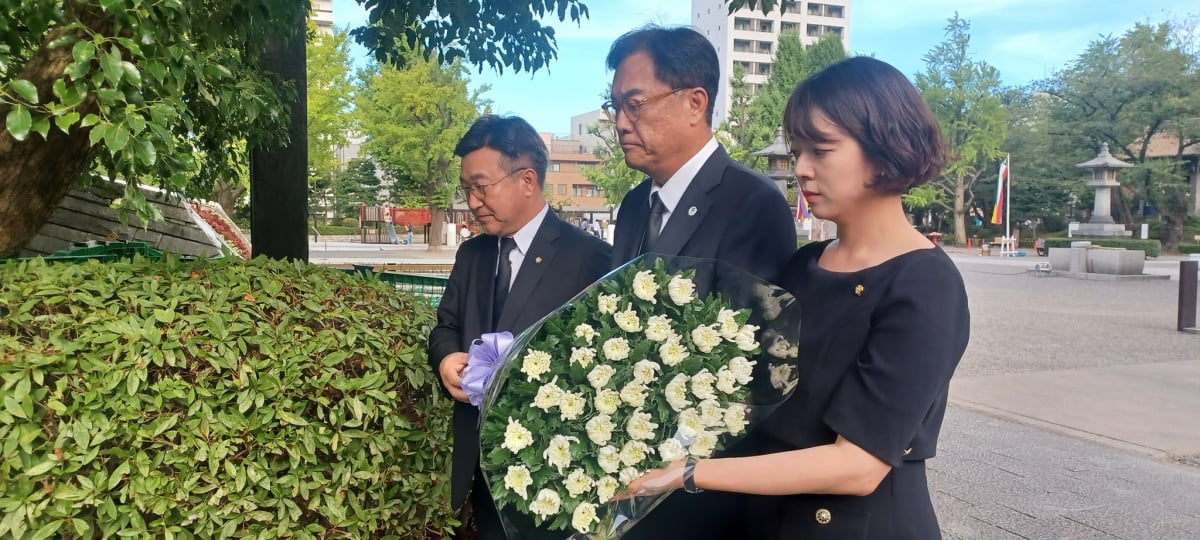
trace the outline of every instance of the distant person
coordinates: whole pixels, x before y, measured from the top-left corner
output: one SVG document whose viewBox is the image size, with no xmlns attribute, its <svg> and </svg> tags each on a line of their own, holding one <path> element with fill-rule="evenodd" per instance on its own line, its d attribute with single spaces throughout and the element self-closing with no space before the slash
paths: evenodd
<svg viewBox="0 0 1200 540">
<path fill-rule="evenodd" d="M 394 220 L 390 203 L 385 202 L 381 209 L 382 219 L 391 244 L 399 244 L 399 239 L 394 224 Z"/>
<path fill-rule="evenodd" d="M 650 473 L 629 486 L 634 494 L 646 484 L 751 494 L 743 539 L 827 538 L 878 540 L 922 540 L 942 537 L 927 484 L 926 460 L 934 457 L 948 399 L 949 382 L 969 342 L 970 318 L 963 280 L 951 258 L 908 224 L 900 195 L 937 177 L 946 159 L 937 121 L 907 77 L 890 65 L 869 57 L 855 57 L 833 65 L 804 81 L 787 101 L 783 122 L 795 161 L 795 176 L 814 216 L 837 224 L 839 239 L 804 245 L 785 267 L 780 284 L 793 293 L 801 307 L 799 349 L 806 362 L 819 367 L 750 436 L 751 456 L 681 462 Z"/>
<path fill-rule="evenodd" d="M 478 408 L 470 404 L 460 381 L 470 345 L 484 333 L 507 331 L 517 334 L 567 301 L 607 272 L 612 248 L 558 218 L 545 201 L 543 191 L 548 161 L 547 147 L 535 129 L 521 118 L 486 115 L 475 122 L 458 143 L 454 153 L 461 158 L 460 200 L 465 200 L 482 233 L 459 247 L 448 285 L 439 304 L 436 327 L 429 333 L 428 360 L 454 402 L 451 486 L 451 505 L 457 510 L 470 498 L 479 533 L 482 540 L 504 540 L 505 532 L 479 468 Z M 528 539 L 533 524 L 518 524 Z"/>
<path fill-rule="evenodd" d="M 406 245 L 413 245 L 413 229 L 411 224 L 406 224 Z"/>
<path fill-rule="evenodd" d="M 463 222 L 459 231 L 461 240 L 464 241 L 471 237 L 471 233 L 468 227 L 466 222 Z"/>
<path fill-rule="evenodd" d="M 599 239 L 600 236 L 600 225 L 598 221 L 593 220 L 590 225 L 591 229 L 591 234 Z"/>
<path fill-rule="evenodd" d="M 615 127 L 628 166 L 649 176 L 623 198 L 614 235 L 614 268 L 646 253 L 714 259 L 730 263 L 768 281 L 774 281 L 797 246 L 793 215 L 783 194 L 767 177 L 732 160 L 713 135 L 712 117 L 718 90 L 720 70 L 716 51 L 708 39 L 691 28 L 650 26 L 627 33 L 615 41 L 607 57 L 607 67 L 614 71 L 610 101 L 602 105 Z M 740 510 L 744 496 L 718 493 L 678 493 L 671 496 L 627 533 L 626 540 L 742 538 Z"/>
</svg>

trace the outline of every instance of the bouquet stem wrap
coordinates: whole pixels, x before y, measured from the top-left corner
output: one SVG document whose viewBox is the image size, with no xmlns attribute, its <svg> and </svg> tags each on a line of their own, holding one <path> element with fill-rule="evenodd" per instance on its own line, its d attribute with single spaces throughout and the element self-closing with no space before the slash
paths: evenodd
<svg viewBox="0 0 1200 540">
<path fill-rule="evenodd" d="M 481 467 L 509 538 L 619 538 L 665 498 L 666 494 L 613 500 L 639 475 L 688 456 L 713 457 L 737 441 L 790 396 L 797 383 L 799 307 L 789 293 L 721 261 L 650 254 L 619 267 L 514 339 L 486 387 L 481 416 Z"/>
</svg>

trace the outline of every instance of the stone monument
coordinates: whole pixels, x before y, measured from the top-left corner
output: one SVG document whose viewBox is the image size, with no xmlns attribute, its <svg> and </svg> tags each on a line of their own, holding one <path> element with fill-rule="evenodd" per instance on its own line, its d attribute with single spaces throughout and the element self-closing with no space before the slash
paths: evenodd
<svg viewBox="0 0 1200 540">
<path fill-rule="evenodd" d="M 1095 189 L 1095 199 L 1093 211 L 1090 220 L 1086 223 L 1081 223 L 1073 236 L 1092 237 L 1132 237 L 1132 231 L 1127 231 L 1124 225 L 1115 223 L 1111 215 L 1111 190 L 1120 186 L 1117 180 L 1117 169 L 1132 167 L 1133 165 L 1114 158 L 1109 152 L 1108 144 L 1104 143 L 1097 157 L 1086 162 L 1074 165 L 1078 168 L 1090 168 L 1093 172 L 1092 179 L 1087 185 Z"/>
</svg>

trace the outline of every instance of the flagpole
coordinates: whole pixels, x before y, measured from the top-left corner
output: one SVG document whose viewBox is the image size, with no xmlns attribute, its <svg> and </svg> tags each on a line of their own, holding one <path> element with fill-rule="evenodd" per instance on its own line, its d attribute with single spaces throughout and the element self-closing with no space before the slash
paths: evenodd
<svg viewBox="0 0 1200 540">
<path fill-rule="evenodd" d="M 1012 171 L 1011 167 L 1010 154 L 1006 154 L 1006 158 L 1005 162 L 1007 173 L 1005 191 L 1005 209 L 1006 235 L 1010 244 L 1009 255 L 1015 254 L 1017 247 L 1011 233 L 1011 187 Z"/>
</svg>

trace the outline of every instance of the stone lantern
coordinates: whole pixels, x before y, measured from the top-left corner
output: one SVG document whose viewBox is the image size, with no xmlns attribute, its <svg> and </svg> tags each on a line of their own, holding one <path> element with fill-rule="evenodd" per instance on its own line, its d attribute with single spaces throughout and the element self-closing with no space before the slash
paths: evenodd
<svg viewBox="0 0 1200 540">
<path fill-rule="evenodd" d="M 1117 180 L 1117 169 L 1132 167 L 1133 165 L 1114 158 L 1109 152 L 1108 144 L 1104 143 L 1097 157 L 1084 163 L 1076 164 L 1077 168 L 1092 168 L 1092 178 L 1087 185 L 1095 190 L 1095 199 L 1093 211 L 1089 222 L 1080 224 L 1077 233 L 1081 236 L 1107 237 L 1118 236 L 1131 236 L 1133 231 L 1127 231 L 1124 225 L 1115 223 L 1111 215 L 1111 201 L 1112 189 L 1121 186 Z"/>
<path fill-rule="evenodd" d="M 763 149 L 750 154 L 754 156 L 759 156 L 768 158 L 768 169 L 767 176 L 773 180 L 786 197 L 788 180 L 792 177 L 791 154 L 790 149 L 783 137 L 782 128 L 778 128 L 774 143 Z"/>
</svg>

